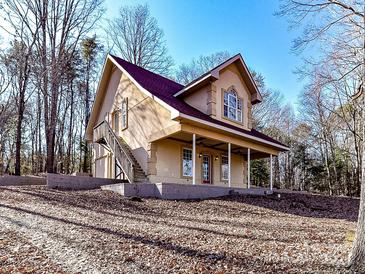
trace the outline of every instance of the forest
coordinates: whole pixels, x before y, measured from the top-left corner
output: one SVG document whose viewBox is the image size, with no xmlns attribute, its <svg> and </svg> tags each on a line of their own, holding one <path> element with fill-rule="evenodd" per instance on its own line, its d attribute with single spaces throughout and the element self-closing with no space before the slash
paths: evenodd
<svg viewBox="0 0 365 274">
<path fill-rule="evenodd" d="M 102 0 L 64 1 L 58 0 L 42 1 L 6 0 L 1 6 L 2 27 L 2 45 L 0 56 L 0 174 L 24 175 L 28 174 L 90 172 L 92 157 L 90 147 L 84 140 L 84 134 L 105 57 L 110 52 L 131 62 L 163 75 L 183 84 L 187 83 L 236 53 L 224 51 L 198 56 L 189 62 L 177 64 L 169 54 L 168 43 L 164 37 L 164 33 L 151 13 L 148 5 L 122 6 L 117 18 L 105 19 Z M 316 25 L 306 25 L 305 31 L 293 44 L 293 54 L 298 54 L 310 44 L 315 44 L 316 49 L 321 53 L 319 58 L 304 59 L 302 66 L 295 71 L 304 88 L 295 107 L 285 102 L 285 94 L 291 91 L 272 90 L 265 82 L 265 76 L 255 69 L 255 64 L 248 64 L 263 97 L 263 102 L 255 106 L 253 113 L 253 124 L 255 128 L 279 140 L 291 148 L 274 159 L 274 183 L 276 188 L 321 192 L 331 195 L 359 196 L 361 188 L 362 140 L 362 124 L 363 43 L 364 29 L 362 24 L 363 14 L 356 15 L 357 6 L 350 10 L 337 5 L 321 6 L 319 10 L 291 1 L 283 1 L 281 8 L 277 13 L 278 20 L 288 19 L 293 28 L 303 25 L 305 20 L 323 13 L 323 20 Z M 269 180 L 268 160 L 252 161 L 252 179 L 257 186 L 265 185 Z M 348 11 L 355 15 L 350 18 Z"/>
</svg>

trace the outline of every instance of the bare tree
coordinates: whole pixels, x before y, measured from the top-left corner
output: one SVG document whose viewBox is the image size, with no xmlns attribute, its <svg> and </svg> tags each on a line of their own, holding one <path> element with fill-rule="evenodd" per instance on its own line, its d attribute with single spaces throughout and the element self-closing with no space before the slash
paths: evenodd
<svg viewBox="0 0 365 274">
<path fill-rule="evenodd" d="M 101 0 L 81 0 L 77 1 L 45 0 L 37 1 L 15 0 L 3 0 L 0 9 L 1 17 L 5 19 L 0 27 L 7 32 L 14 44 L 4 44 L 6 49 L 0 61 L 2 72 L 0 78 L 0 120 L 6 119 L 0 128 L 0 153 L 2 166 L 1 173 L 5 168 L 8 172 L 23 173 L 39 173 L 47 169 L 48 172 L 65 171 L 72 172 L 79 168 L 82 162 L 74 159 L 79 159 L 83 152 L 78 149 L 76 143 L 80 143 L 84 130 L 84 124 L 87 119 L 86 114 L 90 111 L 84 111 L 85 105 L 85 93 L 89 93 L 87 97 L 89 106 L 93 96 L 92 90 L 85 91 L 85 85 L 79 84 L 87 82 L 89 87 L 95 85 L 95 78 L 91 77 L 91 70 L 88 74 L 82 72 L 80 56 L 80 41 L 90 35 L 96 22 L 102 14 Z M 4 76 L 9 75 L 11 85 L 6 88 Z M 18 113 L 13 113 L 10 109 L 16 109 Z M 75 126 L 81 124 L 81 127 Z"/>
<path fill-rule="evenodd" d="M 163 75 L 169 75 L 173 62 L 172 58 L 168 54 L 166 43 L 162 29 L 158 25 L 157 20 L 152 16 L 147 5 L 138 5 L 136 6 L 121 6 L 119 13 L 119 17 L 109 21 L 108 26 L 106 30 L 107 38 L 110 42 L 111 46 L 111 52 L 119 55 L 124 59 L 134 64 Z"/>
<path fill-rule="evenodd" d="M 85 75 L 85 79 L 82 84 L 83 89 L 84 93 L 85 111 L 85 116 L 84 133 L 86 130 L 90 115 L 91 95 L 91 86 L 90 82 L 91 82 L 92 73 L 95 73 L 95 68 L 97 60 L 97 54 L 102 48 L 96 40 L 95 34 L 93 37 L 83 39 L 81 43 L 81 49 L 82 55 L 84 62 L 83 74 Z M 90 162 L 89 164 L 90 157 L 89 153 L 88 144 L 84 140 L 84 148 L 83 171 L 88 173 L 90 170 Z"/>
<path fill-rule="evenodd" d="M 24 116 L 26 92 L 30 74 L 31 58 L 39 29 L 39 23 L 34 23 L 34 29 L 30 31 L 24 18 L 30 13 L 29 7 L 23 5 L 17 1 L 9 0 L 5 0 L 2 7 L 4 10 L 3 17 L 9 25 L 12 32 L 7 31 L 19 40 L 13 40 L 13 45 L 7 57 L 8 67 L 12 69 L 12 73 L 15 78 L 15 89 L 17 92 L 17 119 L 15 165 L 15 175 L 20 175 L 21 171 L 21 160 L 22 130 L 23 132 L 22 125 Z M 18 11 L 14 13 L 8 11 Z"/>
<path fill-rule="evenodd" d="M 351 0 L 284 0 L 279 15 L 283 15 L 288 16 L 292 26 L 305 25 L 305 30 L 302 36 L 295 41 L 294 49 L 298 51 L 302 50 L 309 44 L 315 43 L 322 52 L 322 58 L 320 62 L 326 61 L 339 63 L 343 68 L 340 75 L 336 75 L 332 81 L 338 81 L 346 77 L 353 75 L 360 75 L 361 81 L 356 89 L 362 98 L 363 107 L 365 103 L 364 85 L 365 81 L 365 5 L 363 1 Z M 349 266 L 355 271 L 360 272 L 365 272 L 365 161 L 362 161 L 362 170 L 360 204 L 359 216 L 355 240 L 349 262 Z M 363 151 L 361 155 L 365 154 L 364 137 L 362 147 Z M 365 127 L 363 127 L 363 136 L 365 136 Z M 363 111 L 363 120 L 365 120 L 365 112 Z"/>
<path fill-rule="evenodd" d="M 225 61 L 231 57 L 230 53 L 226 51 L 221 51 L 208 55 L 202 55 L 196 59 L 192 59 L 190 63 L 185 64 L 181 64 L 178 68 L 175 73 L 175 80 L 182 84 L 187 84 L 211 69 Z"/>
</svg>

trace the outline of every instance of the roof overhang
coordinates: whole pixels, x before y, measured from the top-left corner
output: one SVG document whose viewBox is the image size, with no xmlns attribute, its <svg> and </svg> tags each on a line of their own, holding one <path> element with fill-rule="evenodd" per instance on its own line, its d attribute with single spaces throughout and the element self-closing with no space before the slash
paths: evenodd
<svg viewBox="0 0 365 274">
<path fill-rule="evenodd" d="M 262 97 L 256 84 L 248 68 L 241 55 L 242 54 L 237 54 L 223 63 L 186 85 L 183 89 L 174 94 L 175 97 L 183 97 L 188 95 L 192 93 L 202 87 L 211 82 L 219 79 L 220 71 L 232 64 L 236 64 L 240 72 L 243 79 L 249 90 L 251 94 L 251 103 L 254 104 L 258 103 L 262 101 Z"/>
<path fill-rule="evenodd" d="M 280 151 L 289 151 L 289 149 L 287 146 L 279 144 L 248 134 L 221 125 L 207 121 L 188 115 L 187 114 L 179 113 L 175 118 L 174 116 L 174 120 L 182 120 L 182 119 L 191 121 L 197 123 L 201 126 L 206 127 L 213 128 L 216 130 L 235 135 L 249 140 L 253 142 L 261 143 L 279 150 Z"/>
<path fill-rule="evenodd" d="M 90 115 L 85 134 L 85 139 L 88 141 L 92 141 L 93 131 L 94 124 L 97 123 L 98 115 L 101 109 L 104 97 L 107 89 L 110 76 L 112 71 L 113 65 L 113 64 L 110 60 L 108 55 L 105 60 L 101 75 L 100 81 L 99 81 L 95 98 Z"/>
</svg>

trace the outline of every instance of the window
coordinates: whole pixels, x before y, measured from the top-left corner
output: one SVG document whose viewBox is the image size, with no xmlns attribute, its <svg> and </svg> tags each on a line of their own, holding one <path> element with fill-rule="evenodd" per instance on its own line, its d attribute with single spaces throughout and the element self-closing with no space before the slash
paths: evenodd
<svg viewBox="0 0 365 274">
<path fill-rule="evenodd" d="M 228 164 L 228 156 L 224 155 L 222 155 L 221 158 L 221 180 L 228 180 L 228 175 L 229 171 Z"/>
<path fill-rule="evenodd" d="M 117 110 L 113 112 L 112 117 L 112 124 L 115 132 L 119 132 L 119 122 L 120 110 Z"/>
<path fill-rule="evenodd" d="M 122 121 L 121 120 L 122 129 L 126 129 L 128 126 L 128 101 L 126 97 L 122 102 L 121 115 L 121 119 Z"/>
<path fill-rule="evenodd" d="M 211 183 L 211 156 L 206 154 L 203 154 L 202 157 L 202 179 L 203 183 Z"/>
<path fill-rule="evenodd" d="M 239 98 L 236 92 L 232 89 L 228 90 L 230 91 L 224 91 L 224 117 L 235 121 L 242 122 L 242 107 L 243 103 L 242 102 L 242 98 Z"/>
<path fill-rule="evenodd" d="M 192 177 L 192 166 L 193 162 L 192 155 L 192 149 L 184 148 L 183 147 L 182 164 L 182 176 L 185 177 Z"/>
</svg>

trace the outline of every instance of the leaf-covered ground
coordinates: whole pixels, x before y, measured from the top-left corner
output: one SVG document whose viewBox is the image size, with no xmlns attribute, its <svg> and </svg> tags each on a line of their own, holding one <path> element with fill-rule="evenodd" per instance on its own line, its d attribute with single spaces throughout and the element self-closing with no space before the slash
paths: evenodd
<svg viewBox="0 0 365 274">
<path fill-rule="evenodd" d="M 347 198 L 333 198 L 316 195 L 281 193 L 281 197 L 253 197 L 241 196 L 201 201 L 165 201 L 153 199 L 145 199 L 141 202 L 129 200 L 113 193 L 99 190 L 71 192 L 52 190 L 39 187 L 0 187 L 0 273 L 217 273 L 347 273 L 345 266 L 351 246 L 347 239 L 350 232 L 354 230 L 357 213 L 358 200 Z"/>
</svg>

